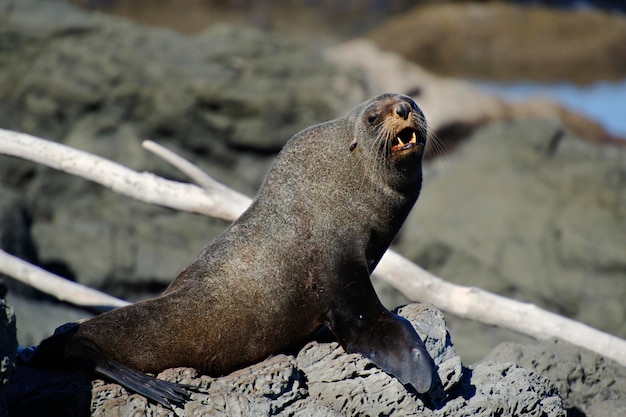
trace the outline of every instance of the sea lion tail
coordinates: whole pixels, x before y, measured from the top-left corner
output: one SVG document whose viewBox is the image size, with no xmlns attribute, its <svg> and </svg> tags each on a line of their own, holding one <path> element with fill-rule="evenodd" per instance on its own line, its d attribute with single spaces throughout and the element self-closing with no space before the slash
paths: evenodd
<svg viewBox="0 0 626 417">
<path fill-rule="evenodd" d="M 96 349 L 72 338 L 78 329 L 80 323 L 69 323 L 56 329 L 54 335 L 42 341 L 39 346 L 18 349 L 18 354 L 20 361 L 28 366 L 43 367 L 55 367 L 62 366 L 78 368 L 93 372 L 121 385 L 130 391 L 135 392 L 172 410 L 174 405 L 181 406 L 190 398 L 190 394 L 180 385 L 172 382 L 161 380 L 126 366 L 107 357 Z"/>
</svg>

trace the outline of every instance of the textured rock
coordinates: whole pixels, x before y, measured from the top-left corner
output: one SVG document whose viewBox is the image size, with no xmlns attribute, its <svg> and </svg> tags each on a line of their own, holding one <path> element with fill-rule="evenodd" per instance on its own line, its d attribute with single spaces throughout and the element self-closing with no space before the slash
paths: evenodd
<svg viewBox="0 0 626 417">
<path fill-rule="evenodd" d="M 431 307 L 414 304 L 401 308 L 400 313 L 409 319 L 425 342 L 438 367 L 439 382 L 426 395 L 418 395 L 359 355 L 345 353 L 336 342 L 313 341 L 307 344 L 295 355 L 276 355 L 262 362 L 219 378 L 198 375 L 193 369 L 185 368 L 170 369 L 159 374 L 160 378 L 194 387 L 191 398 L 182 409 L 176 409 L 177 415 L 207 415 L 218 416 L 251 415 L 284 416 L 295 415 L 316 416 L 371 415 L 400 416 L 494 416 L 503 415 L 556 417 L 565 415 L 561 400 L 554 386 L 546 379 L 512 363 L 487 362 L 479 364 L 471 370 L 461 366 L 460 358 L 456 354 L 441 313 Z M 70 388 L 60 380 L 46 376 L 39 370 L 19 367 L 20 386 L 12 387 L 12 409 L 14 417 L 37 415 L 43 408 L 42 404 L 51 405 L 62 400 L 66 404 L 56 404 L 57 409 L 68 410 L 74 404 L 72 415 L 82 415 L 75 410 L 86 412 L 83 395 L 86 386 L 83 379 L 75 373 L 67 377 L 83 382 Z M 111 416 L 145 414 L 174 415 L 174 413 L 135 394 L 130 395 L 117 384 L 96 380 L 92 387 L 91 414 L 97 416 Z M 71 391 L 76 390 L 77 398 L 71 399 Z"/>
<path fill-rule="evenodd" d="M 528 344 L 505 343 L 499 346 L 487 355 L 484 361 L 513 362 L 535 373 L 543 376 L 551 380 L 557 388 L 562 396 L 565 406 L 572 412 L 578 410 L 589 416 L 599 416 L 606 417 L 622 415 L 626 407 L 626 368 L 613 361 L 604 358 L 594 353 L 558 340 L 549 340 L 538 343 Z"/>
<path fill-rule="evenodd" d="M 529 122 L 498 124 L 479 131 L 444 162 L 435 162 L 426 173 L 420 200 L 409 217 L 396 249 L 443 278 L 460 284 L 472 286 L 533 303 L 621 336 L 626 336 L 626 257 L 626 148 L 618 146 L 599 146 L 587 143 L 565 133 L 557 123 Z M 489 339 L 490 329 L 473 327 L 471 345 L 480 345 Z M 459 338 L 463 329 L 452 322 L 455 337 Z"/>
<path fill-rule="evenodd" d="M 316 48 L 246 28 L 213 27 L 198 36 L 188 37 L 169 31 L 142 27 L 101 14 L 83 12 L 60 1 L 21 0 L 0 11 L 0 127 L 29 132 L 107 157 L 137 170 L 149 170 L 170 178 L 185 180 L 179 172 L 140 148 L 143 138 L 155 140 L 192 159 L 219 180 L 250 194 L 256 192 L 272 159 L 288 138 L 302 128 L 339 115 L 364 98 L 359 72 L 347 72 L 325 62 Z M 226 222 L 150 206 L 118 196 L 91 183 L 13 158 L 0 156 L 0 184 L 21 196 L 21 210 L 32 215 L 32 222 L 23 226 L 22 234 L 32 236 L 32 258 L 71 279 L 133 299 L 145 289 L 158 290 L 169 283 L 204 245 L 227 226 Z"/>
<path fill-rule="evenodd" d="M 8 417 L 7 409 L 6 407 L 8 390 L 14 370 L 15 364 L 15 355 L 17 348 L 16 325 L 15 315 L 12 308 L 8 306 L 3 298 L 6 288 L 0 286 L 0 314 L 0 417 Z"/>
</svg>

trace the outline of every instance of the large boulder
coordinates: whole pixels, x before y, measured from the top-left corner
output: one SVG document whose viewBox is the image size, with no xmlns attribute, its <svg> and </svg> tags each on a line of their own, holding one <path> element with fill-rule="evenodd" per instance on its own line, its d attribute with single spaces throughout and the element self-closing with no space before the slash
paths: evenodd
<svg viewBox="0 0 626 417">
<path fill-rule="evenodd" d="M 497 347 L 484 358 L 482 362 L 490 361 L 501 362 L 512 362 L 548 379 L 553 383 L 559 391 L 563 399 L 565 407 L 569 410 L 570 415 L 585 415 L 591 417 L 605 417 L 626 415 L 626 368 L 615 362 L 602 357 L 592 352 L 574 346 L 556 339 L 552 339 L 537 343 L 504 343 Z"/>
<path fill-rule="evenodd" d="M 245 415 L 287 416 L 291 415 L 320 416 L 362 415 L 455 417 L 468 416 L 490 417 L 499 415 L 565 417 L 565 412 L 561 399 L 554 385 L 547 379 L 513 363 L 485 362 L 470 369 L 462 367 L 460 358 L 456 354 L 441 313 L 431 307 L 411 304 L 398 312 L 409 319 L 423 339 L 438 368 L 435 386 L 426 394 L 419 396 L 358 354 L 347 354 L 335 341 L 312 341 L 294 355 L 277 355 L 257 364 L 220 378 L 199 375 L 193 369 L 181 368 L 166 370 L 158 377 L 193 387 L 191 399 L 177 415 L 203 415 L 222 416 Z M 91 388 L 91 405 L 85 402 L 85 392 L 90 386 L 84 375 L 66 373 L 65 380 L 73 378 L 74 384 L 63 384 L 62 374 L 23 367 L 18 367 L 17 382 L 13 387 L 10 405 L 13 417 L 39 416 L 42 411 L 62 410 L 60 415 L 83 415 L 110 416 L 144 414 L 163 414 L 168 411 L 136 394 L 130 394 L 118 385 L 99 380 Z"/>
<path fill-rule="evenodd" d="M 503 295 L 530 302 L 620 336 L 626 336 L 626 256 L 626 147 L 617 145 L 594 145 L 566 133 L 560 124 L 545 120 L 496 124 L 478 131 L 445 160 L 435 161 L 428 166 L 420 199 L 408 219 L 396 249 L 440 277 L 462 285 L 474 286 Z M 498 341 L 489 339 L 490 329 L 476 329 L 476 324 L 458 325 L 452 320 L 451 325 L 457 339 L 465 333 L 472 339 L 467 345 L 493 347 Z"/>
<path fill-rule="evenodd" d="M 591 82 L 601 79 L 623 79 L 626 75 L 626 17 L 622 14 L 596 10 L 589 8 L 575 10 L 517 5 L 512 2 L 449 2 L 442 4 L 431 2 L 432 4 L 418 6 L 389 19 L 366 35 L 385 50 L 394 51 L 439 74 L 478 79 L 523 80 Z"/>
<path fill-rule="evenodd" d="M 86 13 L 59 1 L 22 0 L 0 11 L 0 127 L 31 133 L 101 155 L 137 170 L 148 170 L 175 179 L 187 180 L 181 174 L 141 149 L 141 140 L 153 139 L 191 158 L 218 179 L 250 195 L 257 190 L 274 155 L 296 131 L 343 113 L 364 98 L 360 75 L 326 63 L 314 47 L 246 28 L 213 27 L 198 36 L 188 37 L 170 31 L 138 26 L 123 20 L 95 13 Z M 29 223 L 17 224 L 12 229 L 31 240 L 14 244 L 15 251 L 69 278 L 125 296 L 142 285 L 157 289 L 169 283 L 203 245 L 227 226 L 225 222 L 137 203 L 87 182 L 23 161 L 0 156 L 0 185 L 22 197 L 11 199 L 13 207 L 3 203 L 0 221 L 23 212 L 28 214 Z"/>
<path fill-rule="evenodd" d="M 7 287 L 0 285 L 0 417 L 8 417 L 7 407 L 9 387 L 15 366 L 17 346 L 16 323 L 15 314 L 11 306 L 7 304 L 4 298 Z"/>
</svg>

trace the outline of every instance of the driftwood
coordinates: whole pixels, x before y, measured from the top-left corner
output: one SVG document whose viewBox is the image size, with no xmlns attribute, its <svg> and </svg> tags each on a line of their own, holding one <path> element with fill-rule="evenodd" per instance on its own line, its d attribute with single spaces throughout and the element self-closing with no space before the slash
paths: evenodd
<svg viewBox="0 0 626 417">
<path fill-rule="evenodd" d="M 147 172 L 138 172 L 101 157 L 54 142 L 43 140 L 26 134 L 0 129 L 0 153 L 19 157 L 96 182 L 119 193 L 147 203 L 161 205 L 169 208 L 202 214 L 227 220 L 234 220 L 246 209 L 250 201 L 248 197 L 224 186 L 204 190 L 195 185 L 168 180 Z"/>
<path fill-rule="evenodd" d="M 153 143 L 143 143 L 148 148 L 172 163 L 208 189 L 203 189 L 193 185 L 167 180 L 148 173 L 140 173 L 100 157 L 62 145 L 21 133 L 0 129 L 0 153 L 23 158 L 91 180 L 123 194 L 145 202 L 230 220 L 237 218 L 250 203 L 250 199 L 218 183 L 186 161 Z M 475 288 L 454 285 L 435 276 L 393 251 L 387 251 L 375 272 L 379 278 L 389 283 L 413 301 L 429 303 L 442 310 L 458 316 L 509 329 L 540 339 L 557 337 L 615 360 L 626 367 L 626 341 L 617 337 L 547 311 L 534 305 L 509 299 Z M 49 279 L 49 275 L 21 275 L 22 268 L 8 267 L 5 255 L 0 260 L 0 271 L 43 291 L 47 291 L 56 284 L 42 284 Z M 76 300 L 61 290 L 65 301 L 83 305 L 80 294 Z"/>
<path fill-rule="evenodd" d="M 59 300 L 83 307 L 103 307 L 103 308 L 124 306 L 129 304 L 129 302 L 109 295 L 102 292 L 68 280 L 29 263 L 0 249 L 0 272 L 9 276 L 13 277 L 26 284 L 54 297 Z"/>
</svg>

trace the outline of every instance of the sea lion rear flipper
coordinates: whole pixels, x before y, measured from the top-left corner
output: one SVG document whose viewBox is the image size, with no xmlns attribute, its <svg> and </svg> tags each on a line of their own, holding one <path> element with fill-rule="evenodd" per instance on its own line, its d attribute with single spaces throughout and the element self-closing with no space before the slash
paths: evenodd
<svg viewBox="0 0 626 417">
<path fill-rule="evenodd" d="M 144 396 L 168 408 L 172 409 L 172 403 L 180 406 L 189 399 L 190 394 L 179 385 L 171 382 L 158 379 L 128 367 L 103 356 L 99 362 L 95 367 L 95 372 L 112 380 L 123 386 L 129 390 Z"/>
<path fill-rule="evenodd" d="M 182 405 L 189 397 L 189 393 L 180 386 L 174 383 L 158 379 L 131 368 L 107 357 L 97 349 L 76 338 L 76 334 L 80 326 L 80 323 L 69 323 L 58 328 L 52 336 L 42 341 L 39 346 L 28 349 L 23 349 L 20 353 L 22 361 L 33 366 L 55 367 L 64 364 L 94 372 L 123 386 L 129 390 L 140 394 L 166 407 L 171 409 L 173 404 Z"/>
</svg>

